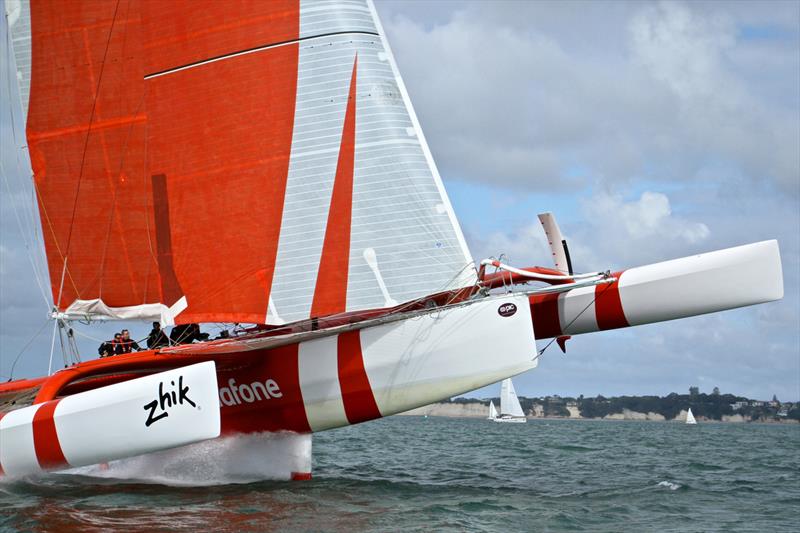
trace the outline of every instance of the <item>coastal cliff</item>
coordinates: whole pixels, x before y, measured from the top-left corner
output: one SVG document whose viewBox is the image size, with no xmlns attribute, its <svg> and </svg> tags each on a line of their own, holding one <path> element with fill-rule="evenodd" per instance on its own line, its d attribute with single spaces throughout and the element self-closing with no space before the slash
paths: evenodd
<svg viewBox="0 0 800 533">
<path fill-rule="evenodd" d="M 668 421 L 682 422 L 686 420 L 687 411 L 690 406 L 698 421 L 713 421 L 734 423 L 755 422 L 780 422 L 797 423 L 800 419 L 800 405 L 791 403 L 769 402 L 748 399 L 731 395 L 707 394 L 678 395 L 674 393 L 664 397 L 635 397 L 631 396 L 608 398 L 600 396 L 593 398 L 563 398 L 556 396 L 537 398 L 519 398 L 528 419 L 570 419 Z M 402 413 L 407 416 L 434 416 L 464 418 L 487 418 L 490 399 L 499 407 L 498 398 L 488 399 L 457 398 L 453 400 L 428 405 Z"/>
</svg>

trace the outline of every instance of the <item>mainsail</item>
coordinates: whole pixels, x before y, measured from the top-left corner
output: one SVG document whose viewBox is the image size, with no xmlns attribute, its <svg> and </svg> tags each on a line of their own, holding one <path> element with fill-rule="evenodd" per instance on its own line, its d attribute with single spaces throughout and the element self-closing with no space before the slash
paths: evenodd
<svg viewBox="0 0 800 533">
<path fill-rule="evenodd" d="M 509 415 L 515 417 L 523 417 L 525 416 L 510 377 L 502 381 L 501 388 L 500 415 Z"/>
<path fill-rule="evenodd" d="M 159 319 L 166 323 L 215 322 L 280 323 L 340 312 L 389 306 L 446 289 L 470 285 L 476 279 L 470 255 L 371 3 L 366 0 L 280 0 L 230 3 L 207 0 L 74 2 L 12 0 L 6 4 L 19 80 L 55 307 L 69 317 Z"/>
</svg>

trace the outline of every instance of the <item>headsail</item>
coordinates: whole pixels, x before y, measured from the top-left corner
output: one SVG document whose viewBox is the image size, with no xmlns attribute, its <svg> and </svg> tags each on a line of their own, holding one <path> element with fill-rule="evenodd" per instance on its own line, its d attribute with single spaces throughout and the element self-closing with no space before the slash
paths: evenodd
<svg viewBox="0 0 800 533">
<path fill-rule="evenodd" d="M 515 417 L 523 417 L 525 416 L 510 377 L 502 381 L 501 388 L 500 415 L 509 415 Z"/>
<path fill-rule="evenodd" d="M 387 306 L 445 289 L 470 285 L 475 279 L 470 256 L 371 3 L 361 0 L 252 2 L 231 11 L 225 2 L 158 1 L 69 3 L 45 1 L 19 3 L 19 22 L 11 27 L 27 119 L 27 133 L 38 194 L 53 296 L 59 310 L 74 316 L 159 319 L 176 323 L 223 321 L 280 323 L 324 314 Z"/>
</svg>

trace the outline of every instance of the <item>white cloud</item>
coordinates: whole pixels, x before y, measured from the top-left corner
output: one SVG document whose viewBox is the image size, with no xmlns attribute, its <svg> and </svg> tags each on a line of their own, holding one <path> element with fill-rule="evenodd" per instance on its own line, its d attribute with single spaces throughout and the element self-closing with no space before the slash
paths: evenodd
<svg viewBox="0 0 800 533">
<path fill-rule="evenodd" d="M 709 227 L 705 223 L 693 221 L 673 214 L 669 197 L 665 193 L 645 191 L 638 198 L 626 201 L 622 195 L 601 192 L 581 200 L 581 223 L 565 225 L 561 228 L 569 245 L 574 264 L 578 270 L 586 271 L 635 266 L 686 255 L 704 244 L 711 234 Z M 472 252 L 481 258 L 494 255 L 504 254 L 516 265 L 540 264 L 542 259 L 550 256 L 546 240 L 540 224 L 534 220 L 529 223 L 507 230 L 490 232 L 487 237 L 470 236 Z"/>
<path fill-rule="evenodd" d="M 591 3 L 477 3 L 451 4 L 450 13 L 438 9 L 436 24 L 427 24 L 410 3 L 400 15 L 393 5 L 384 21 L 389 37 L 435 156 L 446 177 L 535 190 L 564 190 L 580 188 L 581 181 L 567 179 L 578 167 L 603 184 L 627 182 L 644 177 L 678 182 L 693 180 L 706 169 L 723 163 L 749 180 L 742 185 L 770 182 L 796 197 L 800 196 L 800 120 L 800 61 L 796 40 L 765 47 L 761 42 L 741 38 L 742 30 L 751 19 L 762 25 L 779 24 L 797 33 L 798 21 L 780 20 L 781 8 L 771 17 L 725 3 L 616 3 L 600 10 Z M 765 92 L 762 87 L 764 79 L 782 79 Z"/>
<path fill-rule="evenodd" d="M 664 2 L 645 7 L 631 19 L 629 26 L 635 56 L 657 79 L 665 83 L 682 98 L 702 97 L 707 98 L 720 96 L 721 85 L 730 81 L 721 66 L 721 57 L 725 50 L 735 46 L 735 29 L 732 18 L 721 15 L 704 17 L 693 14 L 686 4 Z"/>
<path fill-rule="evenodd" d="M 593 220 L 597 229 L 604 228 L 621 237 L 627 242 L 653 238 L 661 240 L 682 240 L 692 245 L 707 238 L 710 232 L 706 224 L 689 221 L 672 215 L 669 198 L 662 193 L 648 191 L 641 194 L 639 199 L 627 202 L 619 195 L 600 193 L 585 202 L 584 209 L 587 220 Z"/>
</svg>

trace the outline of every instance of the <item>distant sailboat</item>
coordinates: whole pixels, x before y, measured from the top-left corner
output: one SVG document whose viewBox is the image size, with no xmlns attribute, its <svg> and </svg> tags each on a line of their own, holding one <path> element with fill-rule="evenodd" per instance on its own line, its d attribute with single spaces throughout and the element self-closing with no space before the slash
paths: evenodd
<svg viewBox="0 0 800 533">
<path fill-rule="evenodd" d="M 509 377 L 502 382 L 501 388 L 500 409 L 500 415 L 493 418 L 494 422 L 503 422 L 524 423 L 527 421 L 514 388 L 513 383 Z M 493 403 L 490 407 L 490 416 L 493 408 Z"/>
<path fill-rule="evenodd" d="M 686 420 L 686 424 L 697 424 L 697 422 L 692 412 L 691 408 L 689 408 L 687 413 Z"/>
<path fill-rule="evenodd" d="M 489 412 L 488 419 L 492 420 L 496 419 L 498 415 L 495 407 L 493 401 L 490 401 Z"/>
</svg>

